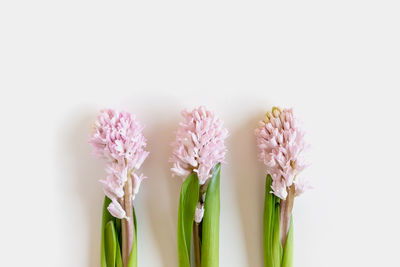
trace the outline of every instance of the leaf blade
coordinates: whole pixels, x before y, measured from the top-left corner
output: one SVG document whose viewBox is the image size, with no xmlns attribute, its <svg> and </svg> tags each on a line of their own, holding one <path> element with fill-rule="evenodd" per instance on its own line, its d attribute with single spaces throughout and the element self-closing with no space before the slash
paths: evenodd
<svg viewBox="0 0 400 267">
<path fill-rule="evenodd" d="M 108 205 L 112 202 L 111 201 L 108 197 L 105 196 L 104 202 L 103 205 L 102 221 L 101 236 L 101 251 L 100 255 L 101 259 L 100 258 L 101 263 L 101 267 L 108 267 L 107 264 L 106 258 L 105 241 L 105 232 L 106 224 L 110 221 L 114 221 L 114 217 L 111 215 L 107 209 Z"/>
<path fill-rule="evenodd" d="M 137 267 L 137 223 L 135 211 L 134 206 L 133 208 L 133 215 L 134 223 L 135 239 L 133 242 L 129 260 L 128 263 L 128 267 Z M 122 260 L 121 261 L 122 263 Z"/>
<path fill-rule="evenodd" d="M 265 197 L 264 207 L 263 230 L 264 259 L 264 267 L 280 267 L 281 260 L 282 256 L 282 248 L 279 237 L 279 215 L 280 211 L 279 198 L 274 195 L 270 193 L 272 182 L 272 177 L 268 174 L 266 178 Z"/>
<path fill-rule="evenodd" d="M 219 267 L 219 230 L 220 208 L 220 171 L 221 165 L 219 162 L 215 167 L 207 189 L 204 206 L 204 214 L 202 224 L 202 233 L 201 256 L 201 267 Z"/>
<path fill-rule="evenodd" d="M 190 267 L 190 257 L 191 247 L 192 229 L 193 223 L 196 206 L 199 198 L 199 182 L 196 173 L 191 173 L 185 180 L 182 186 L 180 194 L 180 198 L 178 216 L 178 229 L 177 231 L 178 255 L 179 267 Z"/>
<path fill-rule="evenodd" d="M 117 252 L 116 253 L 117 245 L 117 239 L 114 226 L 114 222 L 111 220 L 106 224 L 105 233 L 105 251 L 106 257 L 107 267 L 115 267 L 116 260 L 116 256 Z"/>
<path fill-rule="evenodd" d="M 287 239 L 285 245 L 285 247 L 283 252 L 282 267 L 293 267 L 293 253 L 294 249 L 293 230 L 293 217 L 291 217 L 289 229 Z"/>
<path fill-rule="evenodd" d="M 116 267 L 122 267 L 123 265 L 122 260 L 121 247 L 118 241 L 117 243 L 116 258 Z"/>
</svg>

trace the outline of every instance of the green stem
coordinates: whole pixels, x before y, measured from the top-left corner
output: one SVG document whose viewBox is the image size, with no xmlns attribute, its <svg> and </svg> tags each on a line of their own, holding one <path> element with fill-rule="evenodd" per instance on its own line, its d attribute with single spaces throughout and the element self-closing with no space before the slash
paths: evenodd
<svg viewBox="0 0 400 267">
<path fill-rule="evenodd" d="M 201 267 L 201 250 L 200 245 L 199 228 L 199 224 L 195 222 L 193 222 L 193 234 L 194 250 L 196 267 Z"/>
<path fill-rule="evenodd" d="M 123 205 L 125 212 L 126 210 L 126 215 L 128 219 L 121 219 L 122 225 L 122 252 L 123 266 L 126 267 L 128 266 L 130 255 L 132 248 L 135 235 L 134 226 L 133 210 L 132 203 L 132 180 L 131 175 L 129 175 L 126 184 L 125 182 L 124 191 Z"/>
<path fill-rule="evenodd" d="M 285 247 L 285 245 L 287 238 L 290 224 L 291 216 L 293 208 L 295 193 L 295 186 L 294 184 L 288 188 L 288 194 L 286 200 L 280 202 L 281 207 L 280 212 L 280 238 L 282 245 L 282 247 Z"/>
</svg>

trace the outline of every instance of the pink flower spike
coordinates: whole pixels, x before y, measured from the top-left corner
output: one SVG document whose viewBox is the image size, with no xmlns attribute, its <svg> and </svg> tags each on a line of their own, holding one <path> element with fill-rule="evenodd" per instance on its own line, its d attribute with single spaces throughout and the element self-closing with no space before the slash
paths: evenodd
<svg viewBox="0 0 400 267">
<path fill-rule="evenodd" d="M 292 109 L 281 109 L 275 106 L 271 111 L 267 113 L 264 120 L 259 122 L 259 125 L 255 131 L 259 153 L 259 159 L 266 165 L 268 174 L 272 176 L 272 193 L 281 199 L 285 200 L 288 194 L 287 188 L 295 184 L 296 197 L 311 186 L 303 180 L 298 180 L 297 176 L 305 167 L 302 157 L 303 152 L 306 150 L 307 146 L 304 140 L 304 133 L 294 115 Z"/>
<path fill-rule="evenodd" d="M 200 185 L 203 185 L 211 176 L 212 170 L 217 163 L 222 163 L 225 157 L 226 149 L 224 141 L 228 135 L 227 129 L 223 128 L 223 122 L 203 106 L 202 106 L 191 111 L 185 110 L 181 112 L 184 119 L 179 125 L 176 135 L 176 140 L 172 143 L 173 151 L 170 161 L 174 164 L 171 170 L 175 175 L 182 176 L 186 176 L 193 172 L 197 173 Z"/>
<path fill-rule="evenodd" d="M 144 160 L 148 156 L 148 152 L 143 149 L 146 145 L 146 140 L 142 133 L 144 126 L 137 120 L 135 116 L 127 112 L 115 111 L 111 109 L 105 109 L 107 110 L 102 110 L 94 126 L 93 132 L 88 142 L 92 145 L 95 154 L 105 159 L 110 162 L 116 162 L 127 167 L 130 169 L 139 169 Z"/>
<path fill-rule="evenodd" d="M 146 140 L 142 133 L 144 126 L 137 120 L 135 116 L 129 113 L 110 109 L 102 110 L 95 123 L 89 141 L 93 148 L 94 154 L 106 160 L 106 167 L 107 177 L 99 182 L 103 183 L 104 192 L 112 201 L 108 207 L 109 212 L 115 217 L 120 218 L 127 218 L 127 212 L 123 209 L 122 205 L 125 194 L 124 187 L 128 180 L 132 178 L 132 198 L 138 192 L 141 180 L 145 177 L 136 175 L 135 171 L 139 169 L 149 152 L 145 151 Z"/>
</svg>

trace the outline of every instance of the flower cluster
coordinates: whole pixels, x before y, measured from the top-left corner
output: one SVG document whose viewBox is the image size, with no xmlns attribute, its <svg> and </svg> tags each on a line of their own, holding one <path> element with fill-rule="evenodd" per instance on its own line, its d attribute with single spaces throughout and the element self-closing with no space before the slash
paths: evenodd
<svg viewBox="0 0 400 267">
<path fill-rule="evenodd" d="M 197 173 L 200 185 L 203 185 L 211 177 L 211 173 L 216 164 L 223 162 L 226 151 L 224 141 L 228 134 L 227 129 L 223 128 L 223 122 L 203 106 L 190 111 L 185 110 L 181 112 L 185 120 L 179 124 L 180 126 L 176 134 L 176 139 L 173 143 L 173 154 L 170 160 L 173 164 L 172 172 L 177 175 L 182 176 L 186 176 L 193 172 Z"/>
<path fill-rule="evenodd" d="M 133 190 L 132 200 L 139 189 L 140 183 L 145 177 L 141 174 L 136 174 L 135 171 L 138 170 L 149 153 L 144 150 L 146 144 L 146 140 L 142 133 L 143 125 L 130 113 L 108 109 L 102 110 L 95 123 L 93 132 L 88 141 L 92 146 L 95 154 L 107 160 L 106 170 L 107 176 L 104 180 L 100 180 L 104 187 L 104 192 L 112 201 L 108 207 L 109 212 L 115 217 L 122 219 L 126 217 L 126 213 L 121 203 L 124 196 L 124 186 L 130 176 L 132 179 L 132 192 Z"/>
<path fill-rule="evenodd" d="M 267 113 L 264 120 L 259 122 L 259 126 L 255 131 L 259 153 L 259 158 L 267 167 L 267 171 L 271 176 L 273 181 L 271 186 L 272 192 L 278 197 L 285 200 L 287 196 L 287 188 L 295 184 L 296 197 L 310 187 L 307 181 L 295 176 L 304 169 L 305 165 L 301 157 L 302 152 L 306 149 L 306 144 L 304 140 L 304 133 L 293 115 L 292 109 L 281 109 L 274 107 L 271 111 Z"/>
</svg>

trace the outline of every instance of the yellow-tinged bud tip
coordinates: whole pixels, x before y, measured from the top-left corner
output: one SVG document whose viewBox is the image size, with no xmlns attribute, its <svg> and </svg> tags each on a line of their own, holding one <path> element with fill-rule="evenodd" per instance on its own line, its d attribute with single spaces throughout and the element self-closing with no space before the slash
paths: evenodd
<svg viewBox="0 0 400 267">
<path fill-rule="evenodd" d="M 273 116 L 271 112 L 272 111 L 269 111 L 265 114 L 264 121 L 266 123 L 270 122 L 270 120 Z"/>
<path fill-rule="evenodd" d="M 296 166 L 296 161 L 291 160 L 290 163 L 290 165 L 294 170 Z"/>
<path fill-rule="evenodd" d="M 266 123 L 269 123 L 271 118 L 273 117 L 278 118 L 280 116 L 281 112 L 281 110 L 277 107 L 274 106 L 271 111 L 269 111 L 266 113 L 263 121 Z"/>
<path fill-rule="evenodd" d="M 280 111 L 279 107 L 275 107 L 275 105 L 272 109 L 272 114 L 273 114 L 275 118 L 279 117 L 281 113 L 281 109 Z"/>
</svg>

